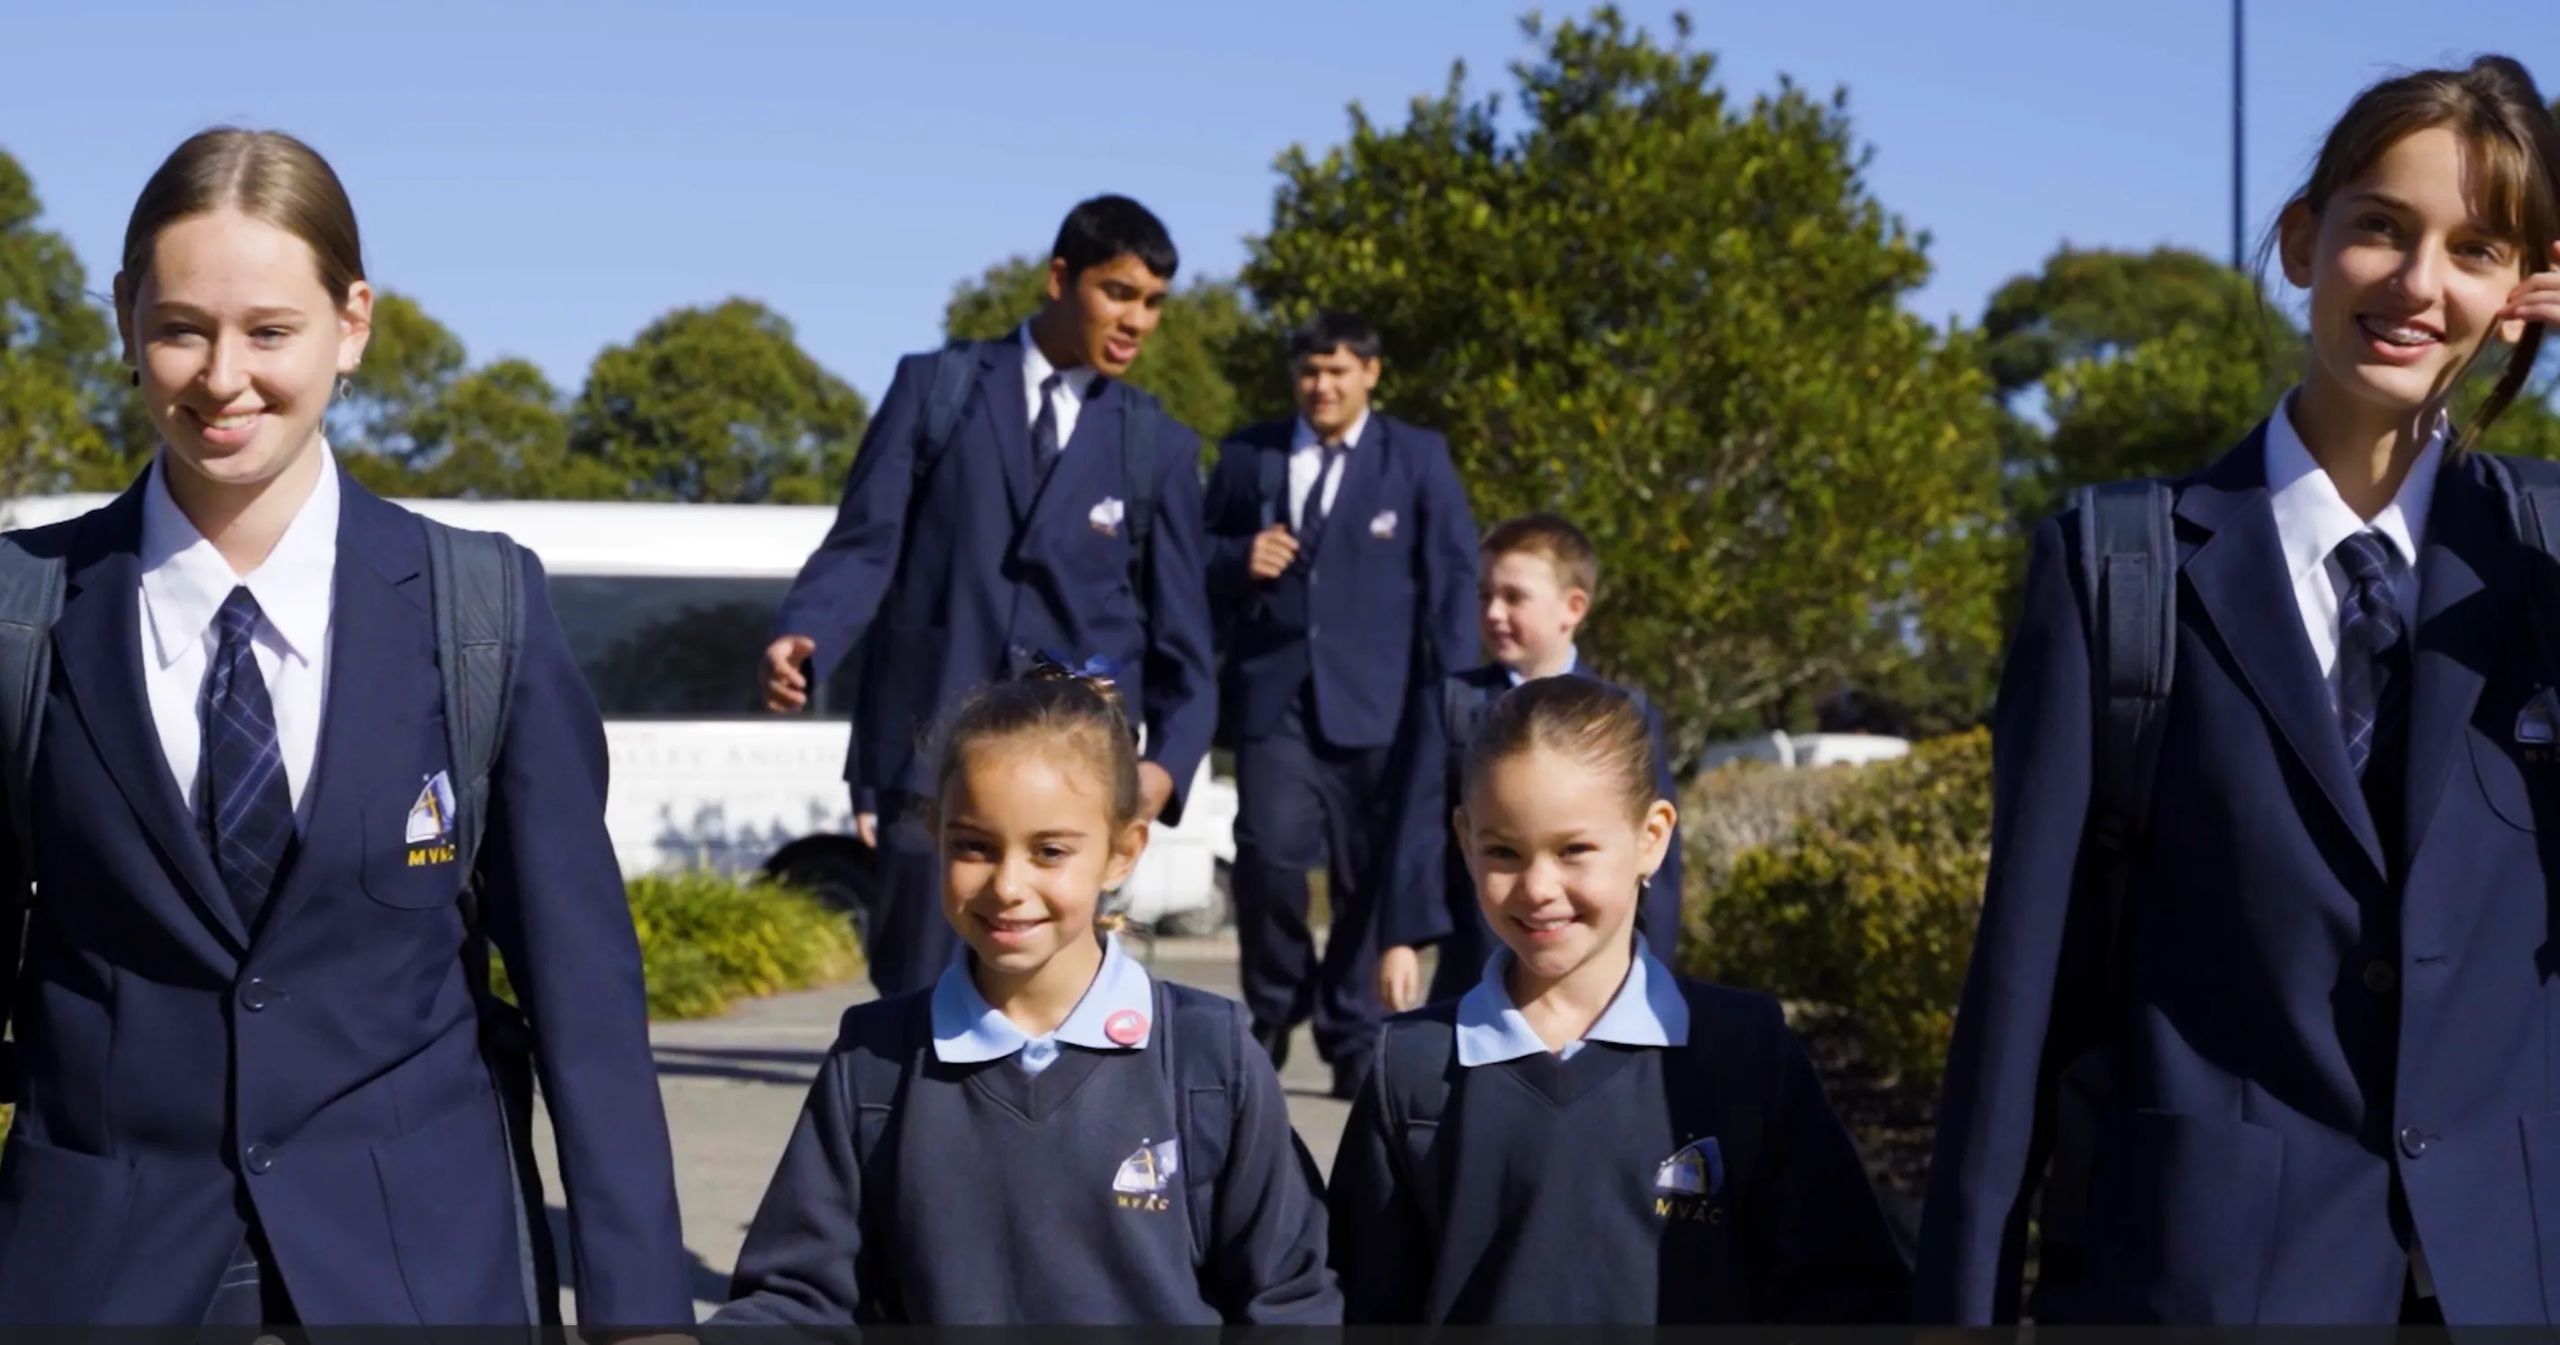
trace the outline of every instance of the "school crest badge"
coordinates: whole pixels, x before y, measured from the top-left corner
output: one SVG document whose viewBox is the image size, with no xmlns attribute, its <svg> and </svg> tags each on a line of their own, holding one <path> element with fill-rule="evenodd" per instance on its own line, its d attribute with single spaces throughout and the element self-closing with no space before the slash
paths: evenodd
<svg viewBox="0 0 2560 1345">
<path fill-rule="evenodd" d="M 408 863 L 412 868 L 449 861 L 456 857 L 453 843 L 456 804 L 448 773 L 440 770 L 426 778 L 422 791 L 407 815 L 405 841 L 408 848 Z"/>
<path fill-rule="evenodd" d="M 1112 1184 L 1116 1204 L 1122 1208 L 1160 1212 L 1170 1207 L 1166 1194 L 1180 1169 L 1179 1142 L 1171 1139 L 1158 1143 L 1145 1142 L 1119 1165 Z"/>
<path fill-rule="evenodd" d="M 1379 512 L 1372 520 L 1369 530 L 1372 537 L 1381 540 L 1391 540 L 1396 534 L 1398 523 L 1398 515 L 1393 509 Z"/>
<path fill-rule="evenodd" d="M 2514 731 L 2514 741 L 2521 746 L 2549 748 L 2560 741 L 2560 693 L 2549 687 L 2542 687 L 2526 702 L 2517 715 Z"/>
<path fill-rule="evenodd" d="M 1115 497 L 1106 497 L 1089 512 L 1089 522 L 1094 530 L 1108 536 L 1117 535 L 1125 519 L 1126 506 L 1123 501 Z"/>
<path fill-rule="evenodd" d="M 1654 1185 L 1656 1214 L 1667 1219 L 1685 1222 L 1721 1222 L 1721 1210 L 1715 1206 L 1715 1198 L 1722 1193 L 1725 1175 L 1720 1146 L 1714 1137 L 1704 1137 L 1681 1147 L 1658 1165 Z"/>
</svg>

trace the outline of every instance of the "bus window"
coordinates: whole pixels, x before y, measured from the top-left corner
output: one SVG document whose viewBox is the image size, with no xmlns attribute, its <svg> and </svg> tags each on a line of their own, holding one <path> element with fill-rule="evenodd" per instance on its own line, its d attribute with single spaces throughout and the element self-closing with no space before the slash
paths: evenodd
<svg viewBox="0 0 2560 1345">
<path fill-rule="evenodd" d="M 771 621 L 789 587 L 788 580 L 714 577 L 550 575 L 550 596 L 604 719 L 763 719 L 756 673 L 756 652 L 766 643 Z M 849 718 L 849 668 L 822 689 L 811 709 L 814 718 Z"/>
</svg>

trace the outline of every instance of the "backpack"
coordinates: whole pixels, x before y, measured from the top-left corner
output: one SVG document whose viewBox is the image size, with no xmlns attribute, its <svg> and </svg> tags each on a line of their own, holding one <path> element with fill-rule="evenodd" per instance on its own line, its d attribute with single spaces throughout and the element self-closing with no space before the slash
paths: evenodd
<svg viewBox="0 0 2560 1345">
<path fill-rule="evenodd" d="M 1147 1049 L 1159 1059 L 1174 1097 L 1179 1160 L 1189 1218 L 1194 1269 L 1204 1268 L 1215 1241 L 1215 1198 L 1240 1112 L 1234 1097 L 1244 1056 L 1245 1024 L 1237 1004 L 1216 995 L 1154 979 L 1154 1037 Z M 868 1208 L 895 1208 L 876 1204 L 873 1193 L 893 1193 L 897 1186 L 880 1162 L 890 1120 L 903 1101 L 912 1063 L 931 1048 L 931 991 L 912 992 L 898 1012 L 851 1012 L 845 1019 L 848 1107 L 856 1118 L 853 1150 Z M 875 1239 L 866 1232 L 864 1246 L 891 1246 L 894 1239 Z"/>
<path fill-rule="evenodd" d="M 1147 597 L 1143 577 L 1160 489 L 1157 455 L 1162 409 L 1154 397 L 1124 383 L 1121 452 L 1126 499 L 1125 528 L 1131 551 L 1132 592 L 1145 620 Z M 913 484 L 919 490 L 951 444 L 977 385 L 977 342 L 953 340 L 934 356 L 933 374 L 913 456 Z"/>
<path fill-rule="evenodd" d="M 532 1216 L 544 1204 L 531 1146 L 533 1079 L 530 1030 L 520 1009 L 494 996 L 489 977 L 490 951 L 478 910 L 477 850 L 484 835 L 492 772 L 505 731 L 525 622 L 520 549 L 505 535 L 460 530 L 421 518 L 427 541 L 437 658 L 456 796 L 458 861 L 467 875 L 459 902 L 465 925 L 464 969 L 480 1020 L 483 1051 L 495 1083 L 510 1168 L 518 1193 L 515 1210 L 521 1284 L 530 1321 L 548 1325 L 559 1321 L 556 1261 L 546 1221 Z M 50 634 L 63 600 L 64 560 L 31 552 L 13 535 L 0 535 L 0 756 L 11 834 L 22 862 L 31 852 L 30 802 L 51 668 Z"/>
<path fill-rule="evenodd" d="M 1456 1001 L 1446 1001 L 1392 1020 L 1382 1035 L 1377 1065 L 1381 1113 L 1391 1138 L 1388 1161 L 1401 1186 L 1411 1191 L 1435 1242 L 1440 1237 L 1450 1158 L 1435 1143 L 1463 1067 L 1456 1054 Z M 1719 1018 L 1701 998 L 1710 988 L 1682 980 L 1678 984 L 1690 1011 L 1691 1029 L 1686 1045 L 1668 1050 L 1664 1077 L 1673 1116 L 1695 1117 L 1721 1106 L 1721 1115 L 1713 1131 L 1723 1155 L 1726 1172 L 1737 1178 L 1756 1169 L 1764 1119 L 1759 1099 L 1780 1065 L 1769 1049 L 1784 1033 L 1736 1033 L 1719 1036 L 1706 1028 Z"/>
</svg>

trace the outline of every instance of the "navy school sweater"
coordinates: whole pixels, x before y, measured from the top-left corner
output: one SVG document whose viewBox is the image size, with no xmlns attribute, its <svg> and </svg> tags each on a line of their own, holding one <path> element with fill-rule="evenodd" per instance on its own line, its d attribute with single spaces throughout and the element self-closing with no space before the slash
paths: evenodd
<svg viewBox="0 0 2560 1345">
<path fill-rule="evenodd" d="M 1350 1323 L 1450 1324 L 1902 1322 L 1909 1278 L 1857 1151 L 1773 999 L 1686 980 L 1678 983 L 1691 1011 L 1688 1047 L 1633 1047 L 1592 1040 L 1566 1060 L 1546 1053 L 1469 1069 L 1456 1063 L 1456 1000 L 1390 1019 L 1373 1069 L 1352 1109 L 1331 1179 L 1331 1252 Z"/>
<path fill-rule="evenodd" d="M 1070 1045 L 1040 1074 L 1026 1074 L 1011 1057 L 963 1065 L 940 1061 L 930 1045 L 928 988 L 849 1009 L 741 1250 L 728 1304 L 713 1317 L 714 1324 L 1331 1324 L 1340 1321 L 1341 1300 L 1326 1265 L 1321 1177 L 1289 1123 L 1275 1072 L 1259 1050 L 1236 1052 L 1225 1165 L 1214 1178 L 1211 1244 L 1195 1259 L 1172 1079 L 1160 1034 L 1138 1050 L 1106 1052 Z M 855 1097 L 852 1042 L 881 1039 L 882 1018 L 895 1016 L 903 1063 L 894 1098 Z M 1187 987 L 1158 983 L 1159 1020 L 1174 1018 L 1173 1000 L 1207 1001 L 1241 1035 L 1240 1006 Z M 867 1164 L 856 1159 L 856 1109 L 892 1105 Z"/>
</svg>

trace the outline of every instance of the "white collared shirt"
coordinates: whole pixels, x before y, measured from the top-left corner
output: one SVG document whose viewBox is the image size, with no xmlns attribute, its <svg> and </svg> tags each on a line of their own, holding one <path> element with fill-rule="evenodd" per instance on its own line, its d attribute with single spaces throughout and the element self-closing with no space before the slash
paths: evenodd
<svg viewBox="0 0 2560 1345">
<path fill-rule="evenodd" d="M 262 611 L 253 638 L 253 655 L 272 705 L 283 766 L 298 822 L 307 821 L 306 787 L 314 766 L 324 710 L 340 500 L 336 463 L 323 442 L 323 464 L 310 494 L 264 561 L 247 576 L 240 576 L 177 506 L 167 487 L 165 455 L 153 463 L 144 493 L 140 537 L 143 679 L 149 708 L 166 759 L 191 812 L 196 805 L 202 738 L 199 705 L 204 679 L 219 640 L 214 617 L 235 586 L 246 585 Z"/>
<path fill-rule="evenodd" d="M 1323 440 L 1304 417 L 1300 416 L 1295 423 L 1288 466 L 1291 529 L 1293 533 L 1303 531 L 1307 501 L 1324 467 Z M 1349 468 L 1347 453 L 1341 464 L 1326 480 L 1322 508 L 1329 514 L 1338 495 L 1343 475 Z M 1370 415 L 1365 408 L 1348 428 L 1340 441 L 1348 449 L 1359 443 Z"/>
<path fill-rule="evenodd" d="M 1053 1032 L 1033 1037 L 988 1003 L 974 985 L 968 951 L 964 944 L 936 981 L 930 1007 L 935 1057 L 947 1063 L 978 1063 L 1018 1055 L 1017 1064 L 1028 1074 L 1038 1075 L 1058 1059 L 1061 1042 L 1099 1051 L 1142 1050 L 1152 1036 L 1153 984 L 1143 965 L 1127 955 L 1116 936 L 1105 936 L 1104 958 L 1084 996 Z"/>
<path fill-rule="evenodd" d="M 2404 566 L 2393 584 L 2393 598 L 2407 628 L 2414 634 L 2421 588 L 2416 566 L 2448 433 L 2448 423 L 2440 418 L 2393 500 L 2368 523 L 2349 506 L 2303 442 L 2291 419 L 2295 394 L 2288 394 L 2268 421 L 2265 437 L 2265 468 L 2281 549 L 2304 625 L 2334 713 L 2337 707 L 2341 604 L 2350 582 L 2332 553 L 2348 536 L 2369 529 L 2381 533 L 2398 551 Z"/>
<path fill-rule="evenodd" d="M 1578 646 L 1569 643 L 1565 664 L 1559 675 L 1568 675 L 1578 672 L 1579 668 Z M 1530 680 L 1529 676 L 1520 670 L 1506 666 L 1505 673 L 1510 686 L 1515 688 Z"/>
<path fill-rule="evenodd" d="M 1639 933 L 1629 972 L 1605 1009 L 1582 1036 L 1555 1054 L 1569 1060 L 1589 1041 L 1601 1041 L 1630 1046 L 1668 1047 L 1686 1045 L 1689 1031 L 1689 1008 L 1673 973 L 1651 954 L 1647 943 Z M 1504 978 L 1513 957 L 1506 947 L 1493 953 L 1478 984 L 1460 998 L 1455 1031 L 1456 1053 L 1461 1067 L 1474 1068 L 1547 1052 L 1549 1048 L 1510 997 Z"/>
<path fill-rule="evenodd" d="M 1059 371 L 1039 349 L 1027 321 L 1017 332 L 1024 354 L 1025 403 L 1028 413 L 1026 428 L 1037 423 L 1041 407 L 1041 386 L 1053 372 L 1064 373 L 1055 395 L 1058 441 L 1061 451 L 1071 442 L 1075 426 L 1083 408 L 1094 397 L 1101 377 L 1097 371 L 1083 366 Z"/>
</svg>

